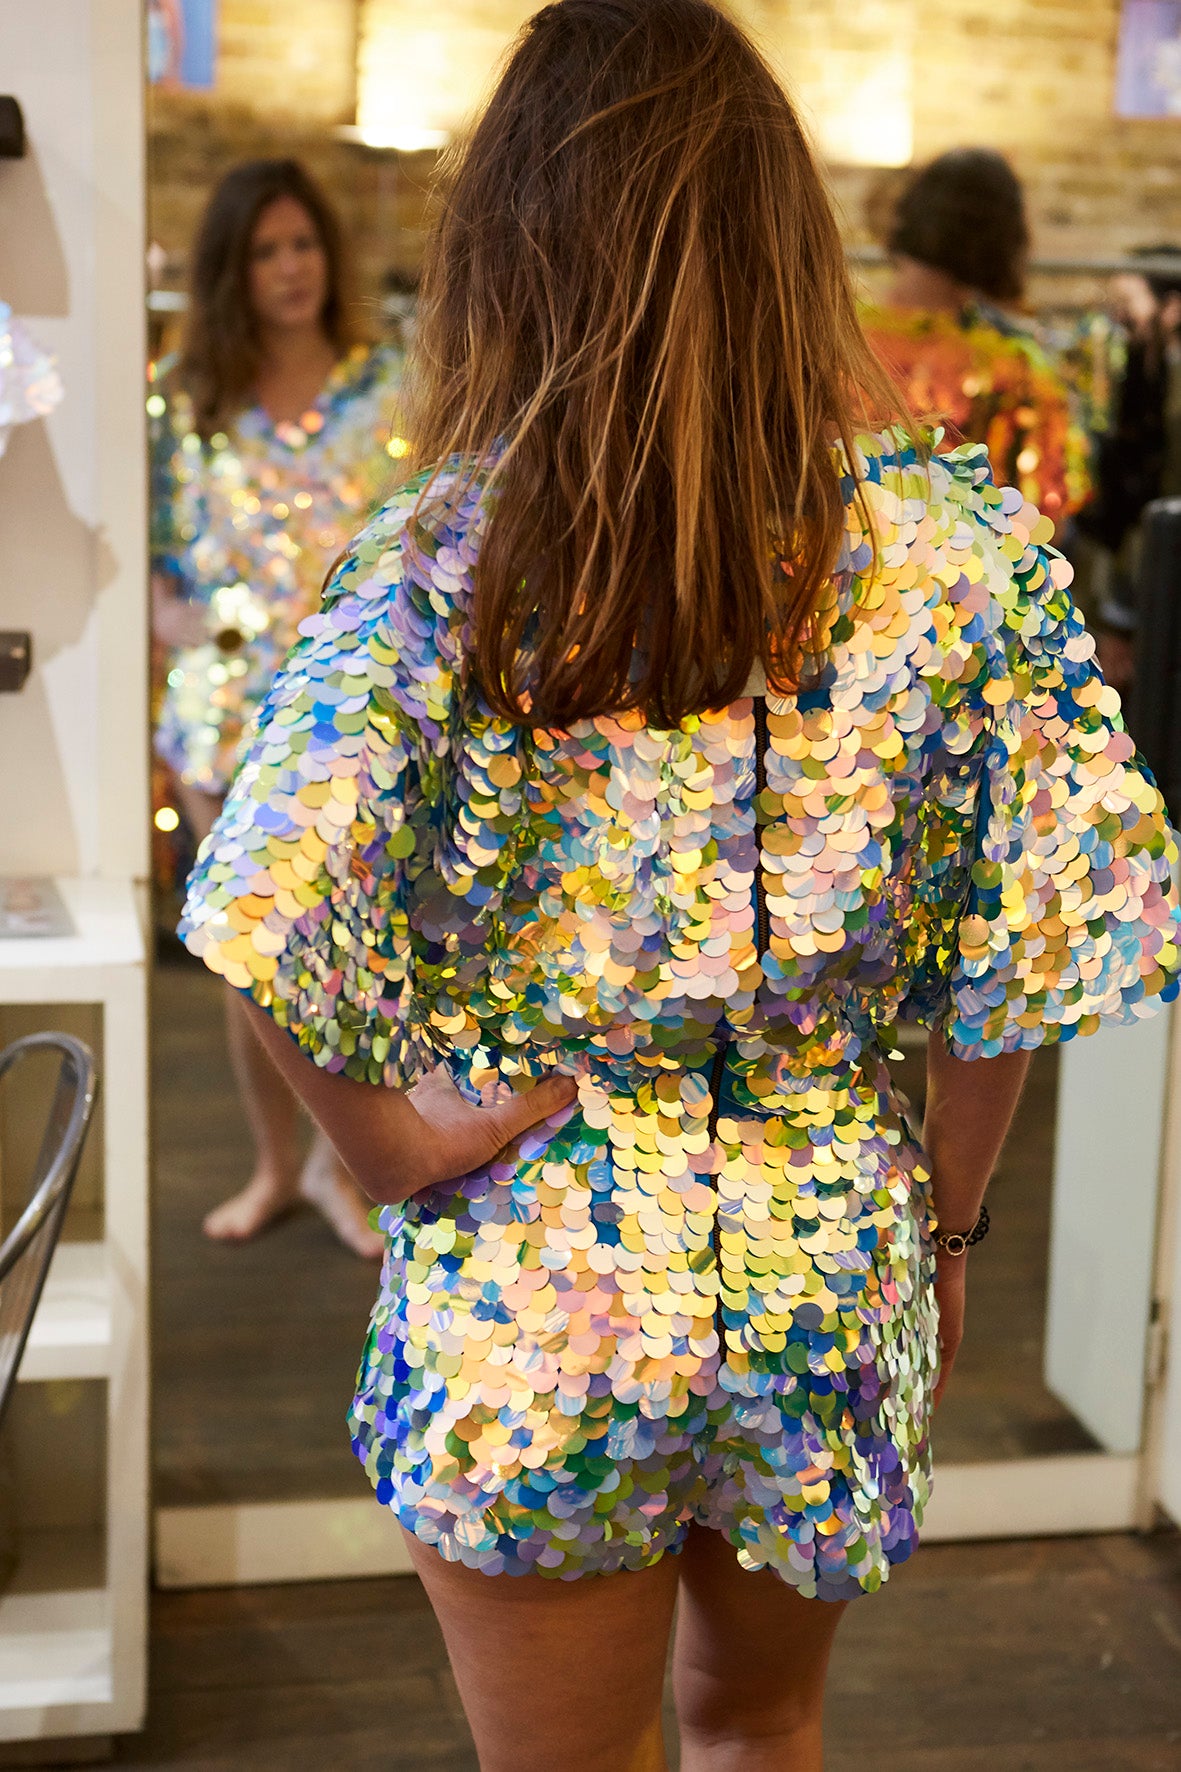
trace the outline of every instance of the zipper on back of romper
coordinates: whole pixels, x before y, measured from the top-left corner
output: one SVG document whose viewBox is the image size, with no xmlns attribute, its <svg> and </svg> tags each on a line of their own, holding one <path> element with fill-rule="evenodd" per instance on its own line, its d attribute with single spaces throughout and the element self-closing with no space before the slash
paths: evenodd
<svg viewBox="0 0 1181 1772">
<path fill-rule="evenodd" d="M 770 922 L 763 873 L 759 817 L 759 802 L 767 786 L 766 755 L 769 744 L 768 716 L 765 696 L 755 696 L 754 701 L 755 741 L 755 812 L 756 861 L 755 871 L 756 934 L 760 966 L 770 944 Z"/>
<path fill-rule="evenodd" d="M 756 848 L 754 882 L 756 921 L 756 938 L 760 965 L 769 945 L 770 925 L 763 878 L 761 845 L 759 841 L 758 802 L 767 785 L 766 756 L 769 740 L 765 696 L 757 695 L 753 698 L 755 730 L 755 826 Z M 711 1144 L 715 1140 L 720 1112 L 720 1099 L 729 1041 L 727 1037 L 720 1040 L 714 1054 L 710 1074 L 711 1108 L 708 1123 L 708 1133 Z M 720 1231 L 715 1207 L 711 1241 L 717 1272 L 721 1273 Z M 724 1345 L 724 1329 L 719 1298 L 715 1319 L 720 1345 Z"/>
</svg>

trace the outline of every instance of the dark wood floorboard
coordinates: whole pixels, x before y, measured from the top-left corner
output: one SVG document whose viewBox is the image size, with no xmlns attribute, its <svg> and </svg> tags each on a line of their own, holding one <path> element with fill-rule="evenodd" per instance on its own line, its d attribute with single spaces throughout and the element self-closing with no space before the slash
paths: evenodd
<svg viewBox="0 0 1181 1772">
<path fill-rule="evenodd" d="M 377 1263 L 365 1263 L 341 1248 L 317 1214 L 304 1206 L 250 1245 L 212 1245 L 200 1232 L 204 1212 L 245 1181 L 251 1149 L 225 1051 L 221 984 L 197 964 L 182 961 L 156 968 L 154 987 L 154 1125 L 155 1145 L 153 1327 L 155 1474 L 160 1505 L 362 1495 L 369 1489 L 349 1450 L 345 1416 L 377 1282 Z"/>
<path fill-rule="evenodd" d="M 883 1593 L 852 1606 L 838 1636 L 828 1705 L 829 1772 L 1177 1772 L 1181 1765 L 1181 1537 L 1169 1535 L 931 1547 L 895 1575 Z M 115 1764 L 169 1772 L 478 1772 L 436 1627 L 417 1580 L 401 1579 L 154 1596 L 150 1716 L 145 1735 L 120 1742 Z"/>
</svg>

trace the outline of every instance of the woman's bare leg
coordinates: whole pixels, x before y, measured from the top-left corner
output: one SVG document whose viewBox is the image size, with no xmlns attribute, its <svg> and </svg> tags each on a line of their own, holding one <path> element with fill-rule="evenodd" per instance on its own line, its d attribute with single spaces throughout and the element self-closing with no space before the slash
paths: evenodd
<svg viewBox="0 0 1181 1772">
<path fill-rule="evenodd" d="M 681 1740 L 681 1772 L 822 1772 L 822 1708 L 828 1661 L 844 1604 L 804 1598 L 767 1570 L 751 1573 L 740 1566 L 733 1548 L 720 1532 L 694 1525 L 679 1559 L 681 1578 L 674 1661 L 674 1687 Z"/>
<path fill-rule="evenodd" d="M 204 1233 L 214 1240 L 236 1242 L 249 1240 L 293 1208 L 299 1197 L 300 1155 L 297 1102 L 255 1037 L 242 1001 L 235 993 L 226 993 L 226 1029 L 229 1054 L 254 1145 L 254 1168 L 245 1186 L 212 1210 L 204 1219 Z"/>
<path fill-rule="evenodd" d="M 483 1772 L 667 1772 L 661 1725 L 661 1698 L 680 1558 L 667 1556 L 650 1569 L 561 1581 L 535 1575 L 491 1577 L 444 1560 L 437 1551 L 406 1534 L 411 1555 L 441 1626 Z"/>
<path fill-rule="evenodd" d="M 228 1049 L 255 1150 L 254 1169 L 244 1188 L 214 1208 L 204 1219 L 205 1234 L 216 1241 L 248 1241 L 290 1210 L 302 1195 L 318 1209 L 341 1241 L 364 1258 L 377 1259 L 383 1251 L 383 1239 L 368 1226 L 369 1204 L 350 1175 L 344 1170 L 324 1135 L 316 1131 L 308 1158 L 301 1169 L 298 1108 L 292 1093 L 254 1036 L 241 998 L 227 992 L 226 1019 Z M 175 789 L 192 832 L 200 842 L 211 830 L 223 802 L 179 781 Z"/>
<path fill-rule="evenodd" d="M 365 1259 L 378 1259 L 384 1254 L 385 1239 L 369 1225 L 372 1204 L 343 1165 L 326 1136 L 315 1127 L 311 1147 L 299 1178 L 298 1192 L 319 1211 L 344 1245 Z"/>
</svg>

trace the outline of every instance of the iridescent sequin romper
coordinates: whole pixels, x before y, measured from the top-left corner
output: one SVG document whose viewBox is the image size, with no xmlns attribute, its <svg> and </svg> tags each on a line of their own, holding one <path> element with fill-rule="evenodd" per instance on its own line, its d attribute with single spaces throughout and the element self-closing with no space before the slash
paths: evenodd
<svg viewBox="0 0 1181 1772">
<path fill-rule="evenodd" d="M 1051 526 L 1017 494 L 993 488 L 984 450 L 970 447 L 923 467 L 903 444 L 866 438 L 856 461 L 879 540 L 877 571 L 847 471 L 848 526 L 814 684 L 797 697 L 748 700 L 659 732 L 632 716 L 583 722 L 568 733 L 523 730 L 488 714 L 462 665 L 482 525 L 479 487 L 454 490 L 441 518 L 411 521 L 418 485 L 397 496 L 360 537 L 267 699 L 221 820 L 198 858 L 182 928 L 190 949 L 271 1012 L 320 1066 L 394 1087 L 441 1060 L 473 1099 L 559 1068 L 579 1077 L 579 1102 L 488 1169 L 380 1210 L 389 1247 L 351 1415 L 355 1447 L 385 1504 L 445 1556 L 486 1571 L 570 1576 L 649 1564 L 699 1521 L 725 1532 L 748 1568 L 771 1567 L 805 1594 L 840 1599 L 874 1587 L 912 1550 L 929 1484 L 928 1424 L 937 1357 L 927 1170 L 883 1060 L 898 1015 L 939 1028 L 963 1058 L 1035 1046 L 1146 1015 L 1177 989 L 1171 834 L 1067 594 L 1068 566 L 1041 545 Z"/>
<path fill-rule="evenodd" d="M 168 657 L 155 737 L 156 750 L 179 778 L 213 796 L 223 793 L 233 773 L 240 741 L 287 652 L 298 638 L 299 623 L 316 608 L 327 571 L 394 479 L 394 460 L 409 447 L 395 431 L 404 360 L 393 349 L 357 347 L 334 368 L 319 398 L 298 422 L 275 422 L 257 405 L 205 442 L 196 431 L 191 403 L 184 391 L 171 386 L 167 365 L 153 370 L 148 403 L 151 443 L 153 565 L 177 578 L 183 593 L 207 613 L 208 639 L 176 650 Z"/>
</svg>

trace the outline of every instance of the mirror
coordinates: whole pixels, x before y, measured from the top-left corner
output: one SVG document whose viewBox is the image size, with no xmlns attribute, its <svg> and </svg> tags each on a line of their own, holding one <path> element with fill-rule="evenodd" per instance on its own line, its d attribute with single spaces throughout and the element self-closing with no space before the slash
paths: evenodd
<svg viewBox="0 0 1181 1772">
<path fill-rule="evenodd" d="M 177 891 L 217 786 L 217 769 L 261 652 L 273 670 L 281 653 L 262 594 L 283 576 L 285 537 L 315 559 L 305 582 L 316 582 L 397 472 L 396 400 L 371 402 L 365 421 L 373 435 L 385 425 L 384 456 L 354 441 L 353 486 L 319 526 L 297 517 L 320 497 L 307 478 L 307 454 L 331 417 L 322 395 L 345 348 L 340 334 L 305 389 L 252 389 L 253 408 L 207 412 L 194 429 L 176 433 L 169 470 L 175 507 L 153 541 L 159 560 L 185 571 L 201 565 L 191 492 L 197 461 L 216 459 L 233 479 L 221 571 L 202 632 L 156 645 L 156 711 L 193 740 L 193 779 L 177 783 L 177 746 L 156 764 L 158 951 L 155 981 L 155 1397 L 157 1498 L 164 1509 L 369 1498 L 347 1444 L 344 1419 L 377 1280 L 376 1262 L 350 1252 L 315 1209 L 298 1201 L 262 1234 L 236 1243 L 204 1237 L 202 1219 L 244 1184 L 255 1160 L 227 1040 L 222 987 L 174 941 Z M 169 361 L 180 346 L 193 244 L 208 195 L 232 167 L 261 158 L 299 161 L 324 190 L 355 262 L 360 298 L 352 312 L 368 339 L 398 361 L 412 337 L 414 287 L 427 221 L 427 193 L 438 150 L 467 110 L 493 56 L 531 6 L 498 8 L 498 27 L 472 33 L 459 6 L 435 8 L 429 31 L 402 0 L 359 0 L 330 9 L 255 8 L 215 43 L 198 38 L 208 9 L 179 7 L 194 32 L 181 46 L 168 34 L 179 9 L 150 6 L 155 77 L 150 102 L 149 162 L 153 348 L 159 368 L 148 399 L 154 426 L 170 421 Z M 1135 1449 L 1140 1417 L 1118 1445 L 1056 1377 L 1063 1345 L 1085 1344 L 1086 1299 L 1069 1292 L 1072 1221 L 1067 1168 L 1086 1169 L 1086 1148 L 1065 1158 L 1056 1133 L 1061 1091 L 1074 1088 L 1076 1140 L 1101 1146 L 1103 1110 L 1074 1049 L 1039 1054 L 991 1195 L 993 1235 L 974 1260 L 968 1329 L 954 1384 L 936 1425 L 937 1458 L 943 1468 Z M 867 300 L 889 299 L 883 242 L 913 145 L 907 106 L 868 145 L 863 107 L 828 101 L 840 69 L 796 71 L 824 120 L 820 133 Z M 1034 270 L 1028 317 L 1070 370 L 1071 353 L 1098 364 L 1110 289 L 1099 269 L 1065 262 Z M 332 271 L 325 240 L 291 202 L 273 239 L 250 234 L 252 300 L 297 301 Z M 1059 537 L 1078 555 L 1081 602 L 1092 612 L 1104 591 L 1103 562 L 1061 514 Z M 1153 1103 L 1148 1104 L 1146 1157 L 1128 1183 L 1138 1225 L 1151 1222 L 1155 1184 Z M 923 1040 L 908 1033 L 896 1075 L 916 1105 L 923 1097 Z M 423 80 L 412 93 L 399 69 L 412 61 L 407 32 L 421 40 Z M 267 294 L 267 265 L 283 261 L 292 287 Z M 1129 1306 L 1134 1325 L 1147 1326 L 1148 1276 Z M 1111 393 L 1078 374 L 1075 400 L 1097 402 Z M 1032 475 L 1028 443 L 1015 443 L 1015 472 Z M 256 581 L 261 533 L 272 560 Z M 268 422 L 277 446 L 271 463 L 261 445 Z M 1100 1073 L 1119 1042 L 1104 1041 Z M 156 451 L 157 517 L 163 457 Z"/>
<path fill-rule="evenodd" d="M 256 1066 L 249 1092 L 277 1172 L 275 1198 L 232 1206 L 217 1241 L 202 1233 L 204 1220 L 244 1187 L 258 1158 L 228 1039 L 223 986 L 185 953 L 174 934 L 185 872 L 223 793 L 238 736 L 303 618 L 315 607 L 326 570 L 398 475 L 397 398 L 413 306 L 432 144 L 375 150 L 357 136 L 357 7 L 303 8 L 295 27 L 285 8 L 255 8 L 240 20 L 208 6 L 149 6 L 149 134 L 152 538 L 156 623 L 153 694 L 157 961 L 154 980 L 155 1240 L 154 1300 L 156 1495 L 163 1510 L 362 1494 L 343 1421 L 377 1281 L 379 1241 L 364 1223 L 366 1209 L 311 1152 L 311 1137 Z M 273 386 L 234 390 L 232 369 L 202 412 L 194 379 L 181 374 L 193 246 L 214 187 L 247 163 L 246 185 L 222 187 L 227 212 L 211 218 L 210 251 L 238 280 L 254 320 L 285 330 L 299 361 Z M 329 1219 L 368 1251 L 358 1256 L 334 1232 Z M 241 325 L 236 338 L 249 376 L 250 343 Z M 271 1214 L 276 1222 L 254 1238 L 244 1233 Z M 295 1191 L 309 1187 L 329 1216 Z M 198 371 L 218 356 L 209 340 Z M 177 586 L 195 595 L 179 610 Z"/>
</svg>

